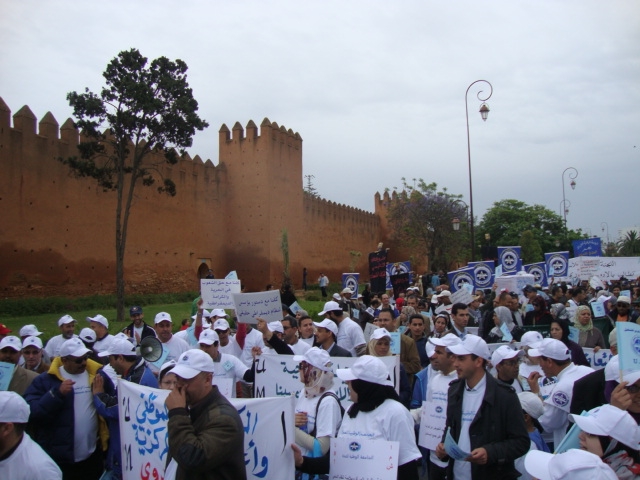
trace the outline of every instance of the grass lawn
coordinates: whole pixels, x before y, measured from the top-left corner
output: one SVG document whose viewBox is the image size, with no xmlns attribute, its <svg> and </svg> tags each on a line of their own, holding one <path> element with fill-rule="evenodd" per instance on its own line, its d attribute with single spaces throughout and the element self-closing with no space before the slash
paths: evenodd
<svg viewBox="0 0 640 480">
<path fill-rule="evenodd" d="M 18 336 L 21 327 L 28 324 L 34 324 L 44 334 L 40 336 L 44 344 L 50 338 L 60 333 L 56 322 L 66 312 L 60 312 L 55 314 L 49 314 L 22 316 L 4 316 L 0 318 L 0 322 L 12 330 L 12 335 Z M 182 319 L 190 317 L 191 307 L 191 302 L 147 305 L 143 307 L 146 323 L 153 325 L 153 319 L 158 312 L 165 311 L 171 315 L 175 331 L 179 330 Z M 87 316 L 94 316 L 99 313 L 105 316 L 109 321 L 109 332 L 115 334 L 131 323 L 129 321 L 123 322 L 116 322 L 116 309 L 112 309 L 89 310 L 74 312 L 70 315 L 77 320 L 78 324 L 76 328 L 76 334 L 83 328 L 89 326 L 89 322 L 85 321 Z M 299 304 L 307 311 L 314 320 L 321 320 L 317 315 L 322 309 L 324 302 L 312 300 L 308 301 L 303 299 L 302 292 L 296 292 Z M 317 292 L 308 292 L 309 295 L 315 295 Z M 233 314 L 233 310 L 227 310 L 229 314 Z M 319 291 L 316 296 L 320 298 Z"/>
</svg>

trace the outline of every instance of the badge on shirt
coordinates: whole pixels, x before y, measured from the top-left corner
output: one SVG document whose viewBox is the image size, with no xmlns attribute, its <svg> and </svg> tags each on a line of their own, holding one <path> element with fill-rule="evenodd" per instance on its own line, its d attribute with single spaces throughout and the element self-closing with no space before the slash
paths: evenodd
<svg viewBox="0 0 640 480">
<path fill-rule="evenodd" d="M 560 391 L 555 393 L 554 393 L 552 397 L 552 402 L 557 405 L 561 407 L 565 407 L 569 402 L 569 396 L 565 393 Z"/>
<path fill-rule="evenodd" d="M 224 368 L 226 372 L 230 371 L 233 367 L 234 366 L 232 362 L 228 360 L 223 364 L 223 368 Z"/>
</svg>

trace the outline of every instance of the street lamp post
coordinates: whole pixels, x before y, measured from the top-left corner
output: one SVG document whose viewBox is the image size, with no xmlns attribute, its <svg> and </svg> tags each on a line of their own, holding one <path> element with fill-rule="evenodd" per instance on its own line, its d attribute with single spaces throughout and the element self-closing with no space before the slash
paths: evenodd
<svg viewBox="0 0 640 480">
<path fill-rule="evenodd" d="M 570 185 L 573 191 L 576 185 L 575 179 L 578 175 L 577 169 L 573 167 L 568 167 L 563 171 L 562 176 L 563 206 L 564 204 L 564 217 L 565 239 L 567 236 L 567 220 L 566 216 L 567 212 L 566 204 L 565 189 L 565 181 L 564 176 L 567 171 L 573 171 L 569 173 L 569 179 L 571 180 Z"/>
<path fill-rule="evenodd" d="M 473 262 L 475 259 L 475 249 L 474 226 L 473 204 L 472 181 L 472 172 L 471 165 L 470 144 L 469 125 L 468 104 L 468 93 L 472 86 L 478 83 L 485 83 L 489 86 L 490 90 L 489 94 L 485 98 L 481 97 L 482 89 L 477 94 L 477 98 L 482 102 L 479 111 L 484 122 L 486 121 L 489 112 L 489 108 L 485 102 L 487 100 L 492 96 L 493 89 L 491 83 L 485 80 L 477 80 L 470 84 L 465 93 L 466 121 L 467 138 L 468 148 L 468 160 L 469 180 L 470 202 L 470 225 L 471 247 L 471 258 Z"/>
<path fill-rule="evenodd" d="M 607 244 L 609 244 L 609 230 L 608 223 L 606 222 L 602 222 L 601 225 L 602 231 L 604 234 L 605 230 L 605 226 L 606 228 L 606 234 Z"/>
</svg>

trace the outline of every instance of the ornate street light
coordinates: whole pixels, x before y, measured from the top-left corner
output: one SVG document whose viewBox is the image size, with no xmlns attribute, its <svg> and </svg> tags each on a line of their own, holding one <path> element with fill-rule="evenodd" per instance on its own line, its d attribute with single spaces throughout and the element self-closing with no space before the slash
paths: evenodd
<svg viewBox="0 0 640 480">
<path fill-rule="evenodd" d="M 565 185 L 565 181 L 564 176 L 567 171 L 573 171 L 568 175 L 571 180 L 570 185 L 573 191 L 576 185 L 575 179 L 578 175 L 578 171 L 573 167 L 568 167 L 563 171 L 562 176 L 563 203 L 565 205 L 564 212 L 564 217 L 565 239 L 567 236 L 567 217 L 568 209 L 566 208 Z"/>
</svg>

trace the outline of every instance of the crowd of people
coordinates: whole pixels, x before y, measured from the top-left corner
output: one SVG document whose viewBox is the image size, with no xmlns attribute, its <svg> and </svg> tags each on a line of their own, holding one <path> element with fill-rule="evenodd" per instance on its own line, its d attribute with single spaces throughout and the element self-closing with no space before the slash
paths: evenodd
<svg viewBox="0 0 640 480">
<path fill-rule="evenodd" d="M 554 284 L 549 289 L 529 284 L 520 291 L 478 290 L 463 303 L 457 301 L 442 277 L 434 274 L 394 297 L 389 292 L 373 293 L 366 287 L 361 295 L 346 288 L 334 294 L 315 319 L 302 309 L 291 310 L 296 295 L 287 288 L 281 321 L 269 322 L 259 318 L 254 326 L 237 322 L 223 310 L 205 310 L 201 298 L 195 302 L 192 321 L 179 330 L 168 312 L 158 312 L 149 325 L 140 305 L 129 308 L 131 323 L 112 335 L 108 319 L 99 314 L 80 322 L 66 314 L 56 321 L 60 333 L 44 343 L 35 325 L 24 325 L 17 336 L 0 324 L 0 361 L 11 366 L 11 379 L 0 394 L 0 478 L 122 479 L 118 396 L 118 377 L 151 388 L 167 389 L 169 458 L 164 479 L 246 479 L 243 425 L 236 410 L 215 385 L 217 379 L 232 379 L 235 396 L 252 397 L 256 358 L 262 355 L 291 355 L 299 365 L 301 387 L 295 406 L 295 441 L 291 446 L 298 478 L 329 478 L 330 439 L 356 437 L 400 442 L 397 479 L 458 479 L 575 478 L 578 473 L 599 478 L 640 478 L 640 371 L 618 372 L 616 322 L 637 322 L 640 308 L 639 287 L 633 282 L 609 285 L 602 289 Z M 163 348 L 162 365 L 141 357 L 139 344 L 149 337 L 155 337 Z M 602 349 L 610 347 L 612 356 L 605 369 L 592 369 L 582 348 Z M 551 456 L 574 423 L 580 428 L 579 449 Z M 391 356 L 394 337 L 401 370 L 395 386 L 381 357 Z M 336 393 L 336 377 L 348 384 L 351 405 L 345 410 Z M 334 357 L 358 357 L 350 368 L 332 370 Z M 594 312 L 605 312 L 599 321 L 605 332 L 594 326 Z M 328 297 L 328 278 L 321 286 Z"/>
</svg>

